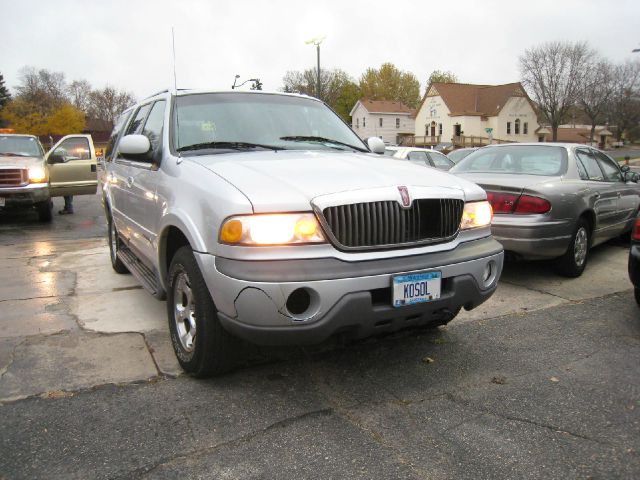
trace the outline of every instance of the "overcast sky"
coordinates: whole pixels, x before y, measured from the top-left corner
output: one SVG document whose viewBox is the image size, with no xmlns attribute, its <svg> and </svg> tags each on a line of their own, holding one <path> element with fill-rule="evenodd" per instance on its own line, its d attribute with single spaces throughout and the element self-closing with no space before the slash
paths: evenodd
<svg viewBox="0 0 640 480">
<path fill-rule="evenodd" d="M 0 0 L 0 69 L 10 90 L 18 83 L 20 68 L 30 66 L 63 72 L 67 80 L 86 79 L 95 87 L 109 85 L 128 91 L 141 98 L 173 85 L 171 30 L 174 26 L 178 88 L 230 89 L 236 73 L 243 79 L 259 76 L 266 90 L 279 90 L 286 71 L 314 67 L 316 59 L 315 48 L 304 42 L 315 35 L 327 35 L 321 46 L 321 68 L 342 68 L 357 81 L 367 67 L 378 67 L 384 62 L 393 62 L 399 69 L 415 73 L 424 88 L 429 74 L 436 69 L 454 72 L 462 82 L 492 84 L 508 83 L 519 80 L 518 57 L 527 48 L 552 40 L 587 41 L 609 59 L 618 62 L 640 56 L 630 50 L 640 47 L 640 0 L 615 0 L 608 2 L 590 0 L 478 1 L 411 1 L 395 0 L 381 1 L 225 0 L 145 1 L 141 0 L 54 0 Z"/>
</svg>

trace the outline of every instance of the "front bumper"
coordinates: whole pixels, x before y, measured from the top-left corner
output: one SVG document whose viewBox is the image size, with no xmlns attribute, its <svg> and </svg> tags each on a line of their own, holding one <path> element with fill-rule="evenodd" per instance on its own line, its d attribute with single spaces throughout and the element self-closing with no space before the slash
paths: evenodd
<svg viewBox="0 0 640 480">
<path fill-rule="evenodd" d="M 377 260 L 347 262 L 333 258 L 266 261 L 246 261 L 217 258 L 208 254 L 196 253 L 196 257 L 218 311 L 218 316 L 224 327 L 233 334 L 258 344 L 304 344 L 319 343 L 335 333 L 344 332 L 355 338 L 359 338 L 412 326 L 425 325 L 439 320 L 462 307 L 472 309 L 487 300 L 496 289 L 503 263 L 503 250 L 500 244 L 490 237 L 461 244 L 451 251 Z M 442 274 L 441 297 L 435 301 L 397 308 L 392 306 L 392 276 L 403 273 L 413 273 L 438 270 Z M 310 304 L 303 313 L 292 314 L 287 307 L 287 301 L 291 293 L 301 288 L 310 293 Z M 483 280 L 485 268 L 492 261 L 495 275 L 488 283 Z"/>
<path fill-rule="evenodd" d="M 47 200 L 50 198 L 50 194 L 48 184 L 31 184 L 21 187 L 4 187 L 0 188 L 0 197 L 5 198 L 5 204 L 4 208 L 8 209 L 11 208 L 28 207 Z"/>
<path fill-rule="evenodd" d="M 502 244 L 505 251 L 513 252 L 526 259 L 538 259 L 559 257 L 565 253 L 569 245 L 574 227 L 574 222 L 568 219 L 554 220 L 538 215 L 503 215 L 495 214 L 492 223 L 491 230 L 494 238 Z"/>
</svg>

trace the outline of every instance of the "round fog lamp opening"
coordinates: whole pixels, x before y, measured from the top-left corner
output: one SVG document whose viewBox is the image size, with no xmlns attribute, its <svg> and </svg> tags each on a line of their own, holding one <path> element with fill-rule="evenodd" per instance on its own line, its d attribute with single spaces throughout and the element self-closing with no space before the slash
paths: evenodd
<svg viewBox="0 0 640 480">
<path fill-rule="evenodd" d="M 484 286 L 489 287 L 495 281 L 497 273 L 497 268 L 496 264 L 493 260 L 488 262 L 485 266 L 482 277 Z"/>
</svg>

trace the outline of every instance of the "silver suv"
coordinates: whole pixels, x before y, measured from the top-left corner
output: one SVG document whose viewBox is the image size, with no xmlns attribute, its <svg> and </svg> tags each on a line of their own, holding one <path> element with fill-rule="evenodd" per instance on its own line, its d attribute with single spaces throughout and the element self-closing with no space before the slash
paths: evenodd
<svg viewBox="0 0 640 480">
<path fill-rule="evenodd" d="M 414 326 L 446 324 L 463 308 L 473 309 L 494 293 L 503 265 L 503 247 L 490 236 L 492 212 L 484 191 L 474 184 L 435 169 L 417 166 L 380 155 L 385 147 L 377 137 L 364 142 L 323 102 L 305 96 L 256 92 L 179 91 L 158 93 L 124 114 L 118 122 L 106 155 L 106 181 L 103 186 L 112 266 L 120 274 L 130 270 L 155 297 L 166 298 L 170 333 L 174 349 L 182 368 L 198 377 L 220 373 L 232 367 L 238 337 L 259 344 L 319 343 L 335 333 L 357 338 Z"/>
</svg>

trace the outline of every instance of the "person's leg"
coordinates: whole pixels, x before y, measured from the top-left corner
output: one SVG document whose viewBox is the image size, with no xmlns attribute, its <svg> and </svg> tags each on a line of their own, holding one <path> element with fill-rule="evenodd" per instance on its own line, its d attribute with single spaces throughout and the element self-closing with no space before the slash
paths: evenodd
<svg viewBox="0 0 640 480">
<path fill-rule="evenodd" d="M 64 196 L 64 200 L 65 204 L 63 209 L 59 211 L 59 214 L 72 214 L 73 212 L 73 196 Z"/>
</svg>

